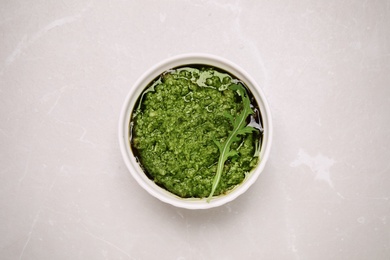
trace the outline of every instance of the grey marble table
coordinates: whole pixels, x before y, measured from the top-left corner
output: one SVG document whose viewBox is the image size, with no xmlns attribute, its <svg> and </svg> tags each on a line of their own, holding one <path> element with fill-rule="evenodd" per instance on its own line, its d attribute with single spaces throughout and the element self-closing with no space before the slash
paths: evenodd
<svg viewBox="0 0 390 260">
<path fill-rule="evenodd" d="M 390 259 L 390 1 L 217 1 L 91 1 L 3 0 L 0 4 L 0 259 Z M 258 81 L 268 99 L 273 117 L 274 135 L 272 151 L 267 165 L 257 181 L 246 193 L 231 203 L 211 210 L 193 211 L 176 208 L 158 201 L 143 190 L 130 175 L 121 157 L 117 138 L 119 113 L 126 94 L 140 75 L 155 63 L 175 55 L 190 52 L 209 53 L 227 58 L 241 66 Z"/>
</svg>

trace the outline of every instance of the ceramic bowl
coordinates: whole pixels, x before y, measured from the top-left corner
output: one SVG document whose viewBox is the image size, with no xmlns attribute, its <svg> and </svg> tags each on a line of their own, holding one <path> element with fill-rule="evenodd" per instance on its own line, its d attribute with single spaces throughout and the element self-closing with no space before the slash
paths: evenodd
<svg viewBox="0 0 390 260">
<path fill-rule="evenodd" d="M 259 85 L 251 76 L 235 63 L 223 58 L 208 54 L 192 53 L 194 54 L 184 54 L 170 58 L 157 64 L 144 73 L 135 83 L 128 93 L 121 111 L 119 123 L 119 139 L 120 149 L 125 163 L 131 174 L 140 186 L 153 196 L 162 201 L 170 204 L 174 206 L 189 209 L 206 209 L 220 206 L 233 200 L 246 191 L 256 180 L 264 168 L 270 152 L 272 136 L 272 126 L 270 110 L 264 95 Z M 143 172 L 132 151 L 130 144 L 130 119 L 137 100 L 145 88 L 158 76 L 169 69 L 190 64 L 202 64 L 212 66 L 223 70 L 233 75 L 242 81 L 248 87 L 258 104 L 261 114 L 263 127 L 264 131 L 260 155 L 260 161 L 242 183 L 227 193 L 213 198 L 209 203 L 206 199 L 192 198 L 181 198 L 173 194 L 157 185 Z"/>
</svg>

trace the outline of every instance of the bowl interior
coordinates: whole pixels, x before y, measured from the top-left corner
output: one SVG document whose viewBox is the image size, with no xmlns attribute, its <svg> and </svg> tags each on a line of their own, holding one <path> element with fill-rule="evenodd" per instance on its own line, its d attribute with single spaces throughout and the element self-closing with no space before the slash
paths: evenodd
<svg viewBox="0 0 390 260">
<path fill-rule="evenodd" d="M 222 205 L 234 199 L 243 193 L 254 183 L 264 167 L 269 155 L 272 135 L 272 128 L 269 108 L 265 98 L 258 84 L 242 69 L 233 63 L 222 58 L 206 54 L 187 54 L 174 57 L 160 63 L 153 67 L 141 76 L 136 82 L 130 91 L 125 101 L 120 118 L 119 127 L 119 141 L 121 150 L 125 163 L 132 175 L 141 186 L 152 195 L 162 201 L 178 207 L 190 209 L 206 209 Z M 133 109 L 139 97 L 148 84 L 165 71 L 180 66 L 190 65 L 192 64 L 201 64 L 215 67 L 226 71 L 243 81 L 249 89 L 256 100 L 260 110 L 264 129 L 260 155 L 260 161 L 256 167 L 244 180 L 242 183 L 230 191 L 226 194 L 215 197 L 209 202 L 204 199 L 195 198 L 183 199 L 171 193 L 157 185 L 151 180 L 144 173 L 132 152 L 130 145 L 130 121 Z"/>
</svg>

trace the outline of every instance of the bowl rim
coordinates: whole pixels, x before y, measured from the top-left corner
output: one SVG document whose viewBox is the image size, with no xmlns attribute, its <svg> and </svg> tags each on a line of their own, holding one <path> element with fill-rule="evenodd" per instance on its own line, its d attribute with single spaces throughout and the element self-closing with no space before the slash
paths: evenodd
<svg viewBox="0 0 390 260">
<path fill-rule="evenodd" d="M 243 69 L 236 64 L 222 57 L 206 53 L 187 53 L 174 56 L 161 61 L 148 69 L 138 78 L 130 89 L 125 99 L 120 113 L 119 122 L 119 129 L 118 133 L 120 150 L 124 161 L 131 174 L 138 184 L 150 194 L 161 201 L 177 207 L 189 209 L 207 209 L 217 207 L 232 201 L 245 192 L 257 179 L 261 172 L 262 172 L 269 157 L 272 141 L 272 135 L 273 129 L 271 115 L 268 103 L 262 90 L 255 80 Z M 191 64 L 202 64 L 220 68 L 232 74 L 244 82 L 252 93 L 259 106 L 262 116 L 264 132 L 263 137 L 260 161 L 242 183 L 238 185 L 226 194 L 215 197 L 209 202 L 204 199 L 195 198 L 191 199 L 185 199 L 177 196 L 160 187 L 147 177 L 133 155 L 129 143 L 130 120 L 135 103 L 139 96 L 149 83 L 166 70 L 181 66 L 189 65 Z"/>
</svg>

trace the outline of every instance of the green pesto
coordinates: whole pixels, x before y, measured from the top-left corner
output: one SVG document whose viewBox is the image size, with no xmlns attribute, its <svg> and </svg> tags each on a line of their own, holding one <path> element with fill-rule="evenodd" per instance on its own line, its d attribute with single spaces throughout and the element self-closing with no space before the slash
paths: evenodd
<svg viewBox="0 0 390 260">
<path fill-rule="evenodd" d="M 233 128 L 231 119 L 237 117 L 243 109 L 242 98 L 237 91 L 229 88 L 240 81 L 227 74 L 210 67 L 182 67 L 165 72 L 156 80 L 148 86 L 139 99 L 136 109 L 132 116 L 132 122 L 131 145 L 142 167 L 148 176 L 157 184 L 180 197 L 185 198 L 193 197 L 198 198 L 208 197 L 212 189 L 214 177 L 217 171 L 217 166 L 220 153 L 217 143 L 223 143 L 228 137 Z M 229 148 L 235 150 L 234 155 L 225 162 L 221 176 L 213 195 L 224 194 L 242 182 L 247 174 L 256 166 L 258 160 L 256 147 L 259 143 L 259 135 L 255 132 L 238 136 Z"/>
</svg>

